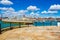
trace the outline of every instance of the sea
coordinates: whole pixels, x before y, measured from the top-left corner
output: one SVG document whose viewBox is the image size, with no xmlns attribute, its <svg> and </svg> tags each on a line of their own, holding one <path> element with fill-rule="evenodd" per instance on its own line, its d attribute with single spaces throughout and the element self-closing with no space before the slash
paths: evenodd
<svg viewBox="0 0 60 40">
<path fill-rule="evenodd" d="M 35 22 L 31 25 L 38 26 L 57 26 L 57 21 L 43 21 L 45 22 L 39 21 L 33 21 Z M 1 21 L 0 20 L 1 28 L 5 28 L 10 27 L 10 23 L 9 22 L 5 22 Z M 12 23 L 11 26 L 14 27 L 21 25 L 22 24 L 16 23 Z"/>
</svg>

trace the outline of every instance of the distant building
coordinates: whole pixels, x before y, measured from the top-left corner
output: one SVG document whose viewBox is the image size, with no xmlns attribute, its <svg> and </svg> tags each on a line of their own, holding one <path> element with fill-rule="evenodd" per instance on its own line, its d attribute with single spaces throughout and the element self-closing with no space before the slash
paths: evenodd
<svg viewBox="0 0 60 40">
<path fill-rule="evenodd" d="M 60 18 L 56 18 L 57 21 L 60 22 Z"/>
</svg>

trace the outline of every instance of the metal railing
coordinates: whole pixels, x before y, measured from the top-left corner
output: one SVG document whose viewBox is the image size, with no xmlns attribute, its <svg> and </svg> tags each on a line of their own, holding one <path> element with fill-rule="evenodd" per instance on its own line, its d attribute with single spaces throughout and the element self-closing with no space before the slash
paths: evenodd
<svg viewBox="0 0 60 40">
<path fill-rule="evenodd" d="M 10 20 L 3 20 L 2 18 L 0 25 L 0 35 L 2 32 L 2 30 L 6 29 L 1 27 L 4 27 L 2 25 L 10 23 L 9 24 L 9 26 L 5 28 L 9 28 L 10 30 L 14 28 L 12 25 L 13 24 L 19 24 L 15 26 L 18 26 L 18 28 L 21 28 L 21 24 L 24 25 L 25 25 L 25 23 L 31 23 L 31 21 L 21 21 L 23 20 L 17 21 L 19 20 L 16 21 L 12 20 L 14 21 Z M 26 25 L 28 26 L 30 24 Z M 7 25 L 5 25 L 5 26 L 6 26 Z"/>
<path fill-rule="evenodd" d="M 5 20 L 6 19 L 3 20 L 2 18 L 0 25 L 0 35 L 2 32 L 2 28 L 3 30 L 2 26 L 2 22 L 5 22 L 5 25 L 7 23 L 11 24 L 8 26 L 10 30 L 13 29 L 13 28 L 12 24 L 16 23 L 19 24 L 15 26 L 19 26 L 17 27 L 21 28 L 21 21 L 24 25 L 26 23 L 24 22 L 29 23 L 34 23 L 34 19 L 33 21 L 31 20 L 24 20 L 26 21 L 22 20 L 14 20 L 16 21 L 12 20 L 7 20 L 9 19 Z M 40 23 L 43 25 L 45 25 L 45 22 Z M 52 25 L 52 22 L 49 24 Z M 36 24 L 38 24 L 37 22 Z M 39 22 L 39 21 L 38 20 L 38 22 Z M 28 25 L 29 25 L 29 24 L 28 23 Z"/>
</svg>

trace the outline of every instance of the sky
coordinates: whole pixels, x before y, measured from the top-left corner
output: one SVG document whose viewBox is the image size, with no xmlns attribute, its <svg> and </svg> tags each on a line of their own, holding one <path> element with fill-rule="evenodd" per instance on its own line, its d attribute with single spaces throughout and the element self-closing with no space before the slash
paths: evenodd
<svg viewBox="0 0 60 40">
<path fill-rule="evenodd" d="M 40 17 L 60 17 L 60 0 L 0 0 L 0 14 L 3 14 L 4 18 L 5 16 L 9 17 L 13 17 L 12 16 L 14 17 L 16 16 L 20 17 L 22 15 L 26 15 L 26 17 L 37 17 L 35 18 Z"/>
</svg>

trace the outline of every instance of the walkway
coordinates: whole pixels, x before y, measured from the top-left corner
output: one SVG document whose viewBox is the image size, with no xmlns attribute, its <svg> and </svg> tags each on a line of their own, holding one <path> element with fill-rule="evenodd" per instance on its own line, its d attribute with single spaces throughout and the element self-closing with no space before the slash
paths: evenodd
<svg viewBox="0 0 60 40">
<path fill-rule="evenodd" d="M 60 27 L 26 27 L 24 28 L 19 28 L 7 31 L 0 35 L 0 40 L 60 40 Z"/>
</svg>

